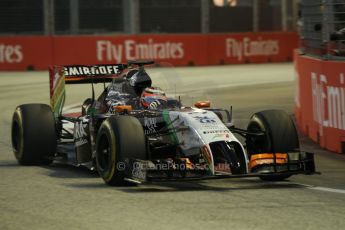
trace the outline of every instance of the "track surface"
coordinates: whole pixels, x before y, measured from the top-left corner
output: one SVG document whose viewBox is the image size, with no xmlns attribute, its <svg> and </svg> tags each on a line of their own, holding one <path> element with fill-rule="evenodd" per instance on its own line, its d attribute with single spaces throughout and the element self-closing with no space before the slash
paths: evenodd
<svg viewBox="0 0 345 230">
<path fill-rule="evenodd" d="M 11 151 L 10 138 L 10 127 L 11 117 L 16 105 L 35 102 L 48 103 L 48 72 L 12 72 L 0 74 L 0 229 L 164 229 L 343 229 L 345 225 L 345 157 L 320 149 L 306 138 L 302 138 L 302 149 L 316 152 L 317 168 L 323 175 L 295 176 L 284 182 L 263 182 L 258 179 L 242 179 L 222 180 L 182 183 L 166 183 L 117 188 L 106 186 L 97 175 L 84 169 L 56 164 L 46 167 L 28 167 L 18 166 Z M 214 67 L 149 69 L 155 83 L 168 90 L 171 95 L 180 95 L 186 104 L 190 104 L 199 99 L 210 99 L 215 107 L 234 107 L 234 119 L 236 125 L 243 128 L 253 112 L 265 109 L 276 108 L 284 109 L 292 115 L 294 102 L 293 64 L 267 64 Z M 89 96 L 90 86 L 70 86 L 68 105 L 80 102 Z"/>
</svg>

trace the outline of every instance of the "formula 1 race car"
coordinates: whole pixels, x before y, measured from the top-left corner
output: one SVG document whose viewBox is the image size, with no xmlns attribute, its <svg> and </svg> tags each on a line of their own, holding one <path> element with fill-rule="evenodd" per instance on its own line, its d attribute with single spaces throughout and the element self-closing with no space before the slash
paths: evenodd
<svg viewBox="0 0 345 230">
<path fill-rule="evenodd" d="M 255 113 L 251 118 L 246 130 L 237 128 L 232 124 L 232 110 L 210 108 L 210 101 L 198 101 L 193 107 L 183 106 L 180 99 L 169 98 L 160 88 L 152 86 L 151 78 L 144 69 L 145 65 L 154 64 L 150 61 L 132 61 L 126 64 L 83 66 L 50 66 L 50 105 L 40 104 L 26 104 L 18 106 L 14 112 L 12 124 L 12 144 L 15 157 L 21 165 L 47 165 L 55 161 L 63 162 L 96 170 L 107 184 L 114 185 L 160 181 L 206 179 L 241 177 L 259 177 L 264 180 L 283 180 L 295 174 L 315 174 L 314 158 L 312 153 L 300 152 L 299 141 L 295 126 L 288 114 L 280 110 L 268 110 Z M 76 113 L 63 113 L 65 98 L 65 84 L 81 84 L 88 83 L 92 85 L 92 97 L 85 100 Z M 104 90 L 96 99 L 94 87 L 95 83 L 104 83 Z M 242 136 L 244 140 L 242 144 L 234 134 Z"/>
</svg>

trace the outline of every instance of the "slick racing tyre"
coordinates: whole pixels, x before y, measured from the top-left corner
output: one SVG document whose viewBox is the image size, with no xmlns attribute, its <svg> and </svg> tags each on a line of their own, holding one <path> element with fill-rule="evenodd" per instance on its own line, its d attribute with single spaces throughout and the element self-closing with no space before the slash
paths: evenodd
<svg viewBox="0 0 345 230">
<path fill-rule="evenodd" d="M 55 119 L 50 107 L 50 106 L 43 104 L 25 104 L 17 107 L 13 115 L 12 122 L 12 147 L 17 161 L 22 165 L 47 165 L 52 163 L 54 155 L 56 151 L 57 143 Z"/>
<path fill-rule="evenodd" d="M 299 147 L 299 141 L 297 132 L 294 123 L 290 117 L 287 113 L 281 110 L 266 110 L 254 114 L 251 118 L 247 128 L 248 132 L 263 132 L 266 134 L 262 136 L 248 136 L 246 140 L 248 155 L 249 159 L 252 154 L 261 153 L 286 153 L 290 151 L 296 151 Z M 291 175 L 285 174 L 287 175 L 282 175 L 268 176 L 263 176 L 259 177 L 263 180 L 274 181 L 284 180 Z"/>
<path fill-rule="evenodd" d="M 106 119 L 102 124 L 97 134 L 96 147 L 96 161 L 98 173 L 108 185 L 123 185 L 127 183 L 124 181 L 126 166 L 125 159 L 146 159 L 146 141 L 144 131 L 140 122 L 135 117 L 127 116 L 114 116 Z"/>
</svg>

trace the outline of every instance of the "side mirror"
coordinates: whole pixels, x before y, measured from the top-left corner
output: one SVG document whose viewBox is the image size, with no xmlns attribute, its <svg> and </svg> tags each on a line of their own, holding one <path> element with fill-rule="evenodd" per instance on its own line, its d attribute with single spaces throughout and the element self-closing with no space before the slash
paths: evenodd
<svg viewBox="0 0 345 230">
<path fill-rule="evenodd" d="M 209 108 L 211 105 L 210 101 L 199 101 L 195 103 L 194 106 L 198 108 Z"/>
</svg>

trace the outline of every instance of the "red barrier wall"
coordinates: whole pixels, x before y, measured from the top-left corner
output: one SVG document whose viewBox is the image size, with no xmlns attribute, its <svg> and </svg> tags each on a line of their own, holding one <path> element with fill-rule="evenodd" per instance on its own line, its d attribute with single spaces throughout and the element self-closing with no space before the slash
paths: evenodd
<svg viewBox="0 0 345 230">
<path fill-rule="evenodd" d="M 0 70 L 24 70 L 29 68 L 40 69 L 47 69 L 47 67 L 53 63 L 53 54 L 52 37 L 37 36 L 9 36 L 5 37 L 0 37 Z"/>
<path fill-rule="evenodd" d="M 296 87 L 297 89 L 295 116 L 296 114 L 297 124 L 300 130 L 323 147 L 335 152 L 341 153 L 345 153 L 345 62 L 333 61 L 324 61 L 301 55 L 300 56 L 296 50 L 295 55 Z"/>
<path fill-rule="evenodd" d="M 214 34 L 200 35 L 195 34 L 167 35 L 141 35 L 133 36 L 129 35 L 109 36 L 55 36 L 51 37 L 47 36 L 14 36 L 0 37 L 0 70 L 24 70 L 30 68 L 41 70 L 47 69 L 49 65 L 64 64 L 90 64 L 123 63 L 128 60 L 139 59 L 152 59 L 159 63 L 162 62 L 169 63 L 175 66 L 196 65 L 206 65 L 252 63 L 273 62 L 279 62 L 292 60 L 293 49 L 297 47 L 298 40 L 296 32 L 273 32 L 271 33 Z"/>
</svg>

